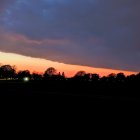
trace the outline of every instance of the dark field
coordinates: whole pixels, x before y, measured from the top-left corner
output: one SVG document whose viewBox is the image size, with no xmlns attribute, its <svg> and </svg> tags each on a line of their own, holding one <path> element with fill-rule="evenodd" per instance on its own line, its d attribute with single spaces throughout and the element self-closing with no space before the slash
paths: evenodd
<svg viewBox="0 0 140 140">
<path fill-rule="evenodd" d="M 26 99 L 31 98 L 42 99 L 43 101 L 54 102 L 88 102 L 92 103 L 113 102 L 138 102 L 140 101 L 139 90 L 139 86 L 137 85 L 122 85 L 116 84 L 118 85 L 104 84 L 84 83 L 82 82 L 77 84 L 76 82 L 67 81 L 63 82 L 64 81 L 55 82 L 33 81 L 29 82 L 15 81 L 0 81 L 0 96 L 9 98 L 9 97 L 22 99 L 22 98 Z"/>
</svg>

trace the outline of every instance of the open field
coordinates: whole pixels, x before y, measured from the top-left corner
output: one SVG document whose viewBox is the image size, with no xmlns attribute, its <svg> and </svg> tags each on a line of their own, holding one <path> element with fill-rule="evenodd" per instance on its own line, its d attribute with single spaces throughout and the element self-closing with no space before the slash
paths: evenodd
<svg viewBox="0 0 140 140">
<path fill-rule="evenodd" d="M 117 101 L 121 102 L 126 101 L 140 101 L 140 97 L 139 95 L 138 88 L 134 87 L 129 87 L 125 86 L 121 87 L 120 85 L 110 86 L 112 85 L 95 85 L 92 83 L 78 83 L 78 84 L 71 82 L 48 82 L 50 83 L 40 81 L 38 82 L 28 82 L 10 81 L 0 81 L 0 96 L 7 97 L 27 97 L 39 98 L 47 101 L 60 101 L 79 102 L 84 102 L 82 101 L 91 102 L 96 102 Z"/>
</svg>

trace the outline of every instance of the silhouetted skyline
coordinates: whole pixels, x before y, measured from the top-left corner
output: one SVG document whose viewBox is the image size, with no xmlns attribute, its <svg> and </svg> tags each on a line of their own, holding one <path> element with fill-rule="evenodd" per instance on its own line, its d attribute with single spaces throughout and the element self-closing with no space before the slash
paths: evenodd
<svg viewBox="0 0 140 140">
<path fill-rule="evenodd" d="M 82 103 L 85 103 L 85 101 L 97 103 L 112 101 L 140 101 L 139 89 L 140 77 L 140 73 L 134 74 L 128 76 L 123 73 L 120 73 L 116 74 L 112 73 L 107 76 L 105 76 L 101 77 L 99 74 L 95 73 L 87 73 L 84 71 L 78 71 L 73 77 L 69 78 L 65 77 L 65 72 L 61 73 L 56 69 L 52 67 L 46 69 L 42 75 L 37 73 L 32 73 L 31 74 L 29 70 L 20 71 L 16 71 L 16 67 L 14 66 L 6 65 L 2 65 L 0 68 L 0 96 L 11 96 L 9 97 L 15 96 L 13 97 L 20 96 L 24 96 L 43 97 L 44 101 L 48 104 L 48 100 L 49 101 L 53 102 L 70 101 L 72 104 L 75 100 L 77 104 L 82 98 Z"/>
<path fill-rule="evenodd" d="M 74 76 L 77 71 L 81 71 L 82 70 L 86 72 L 87 73 L 97 73 L 101 75 L 102 76 L 106 76 L 110 74 L 111 73 L 116 73 L 114 74 L 120 73 L 124 73 L 125 75 L 129 75 L 139 73 L 137 72 L 126 71 L 120 70 L 106 69 L 100 68 L 96 68 L 84 66 L 74 65 L 70 65 L 62 63 L 56 62 L 51 61 L 43 59 L 28 57 L 27 57 L 20 55 L 8 53 L 1 53 L 0 51 L 0 65 L 5 65 L 9 64 L 13 66 L 15 65 L 17 70 L 24 70 L 28 69 L 32 74 L 32 72 L 43 73 L 46 69 L 46 68 L 50 67 L 54 67 L 61 73 L 65 71 L 65 73 L 67 77 L 71 77 Z"/>
<path fill-rule="evenodd" d="M 129 75 L 122 72 L 114 73 L 109 73 L 109 74 L 105 76 L 106 75 L 100 75 L 99 73 L 91 72 L 90 73 L 83 70 L 81 70 L 77 71 L 74 75 L 70 76 L 66 75 L 65 72 L 66 71 L 61 72 L 56 69 L 57 68 L 51 67 L 46 68 L 44 72 L 40 73 L 36 71 L 32 72 L 30 70 L 26 69 L 22 70 L 18 70 L 16 66 L 14 64 L 13 66 L 8 64 L 9 65 L 5 64 L 7 65 L 0 65 L 0 80 L 17 80 L 22 79 L 22 80 L 26 79 L 27 81 L 28 77 L 30 79 L 35 76 L 36 77 L 40 76 L 40 80 L 46 77 L 48 78 L 51 77 L 59 77 L 68 78 L 72 78 L 76 77 L 74 78 L 80 77 L 84 78 L 93 79 L 94 76 L 95 80 L 98 76 L 98 80 L 100 78 L 105 78 L 103 77 L 109 78 L 111 77 L 115 79 L 118 75 L 125 78 L 131 76 L 129 77 L 133 76 L 137 76 L 138 75 L 139 77 L 139 73 L 129 73 Z M 34 77 L 33 80 L 35 80 Z"/>
</svg>

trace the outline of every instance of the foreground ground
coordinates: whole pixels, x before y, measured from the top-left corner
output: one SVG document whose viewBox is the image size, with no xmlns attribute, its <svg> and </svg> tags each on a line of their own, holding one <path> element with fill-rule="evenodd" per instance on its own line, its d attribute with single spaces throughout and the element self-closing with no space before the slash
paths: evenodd
<svg viewBox="0 0 140 140">
<path fill-rule="evenodd" d="M 96 85 L 89 83 L 78 83 L 78 84 L 71 82 L 28 82 L 10 81 L 0 81 L 0 96 L 7 97 L 29 97 L 38 98 L 50 101 L 57 101 L 82 102 L 104 102 L 109 101 L 113 102 L 117 101 L 122 102 L 130 101 L 139 102 L 140 100 L 139 91 L 135 87 L 131 87 L 116 85 Z"/>
</svg>

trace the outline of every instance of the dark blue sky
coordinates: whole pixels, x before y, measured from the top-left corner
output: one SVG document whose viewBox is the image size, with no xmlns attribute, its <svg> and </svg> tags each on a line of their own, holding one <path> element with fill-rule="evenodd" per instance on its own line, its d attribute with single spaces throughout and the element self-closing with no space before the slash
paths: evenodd
<svg viewBox="0 0 140 140">
<path fill-rule="evenodd" d="M 0 51 L 17 53 L 28 56 L 43 58 L 50 60 L 72 64 L 84 65 L 88 66 L 110 68 L 136 71 L 140 71 L 140 66 L 139 62 L 140 58 L 140 12 L 140 0 L 0 0 Z"/>
</svg>

